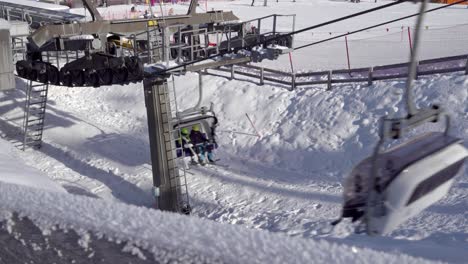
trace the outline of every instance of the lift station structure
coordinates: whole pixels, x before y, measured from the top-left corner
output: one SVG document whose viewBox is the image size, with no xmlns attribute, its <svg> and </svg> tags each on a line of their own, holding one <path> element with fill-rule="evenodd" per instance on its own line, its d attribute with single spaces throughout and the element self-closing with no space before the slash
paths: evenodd
<svg viewBox="0 0 468 264">
<path fill-rule="evenodd" d="M 231 12 L 216 10 L 203 13 L 196 13 L 198 0 L 191 0 L 187 14 L 170 16 L 121 20 L 104 20 L 91 0 L 83 0 L 83 4 L 91 14 L 92 21 L 83 21 L 83 17 L 72 15 L 62 16 L 57 12 L 34 7 L 22 6 L 6 2 L 0 4 L 4 18 L 10 20 L 22 20 L 28 23 L 33 33 L 22 39 L 20 47 L 23 51 L 16 59 L 16 71 L 18 76 L 28 80 L 27 96 L 23 128 L 23 149 L 41 146 L 49 85 L 58 85 L 71 87 L 119 85 L 143 81 L 148 123 L 154 188 L 153 192 L 156 198 L 156 207 L 162 210 L 185 213 L 191 213 L 184 166 L 180 166 L 179 156 L 181 149 L 176 147 L 175 141 L 180 135 L 180 128 L 188 122 L 197 122 L 207 129 L 214 129 L 217 121 L 208 128 L 204 120 L 208 118 L 216 118 L 211 108 L 199 104 L 183 112 L 179 111 L 174 83 L 169 85 L 169 79 L 189 71 L 198 72 L 200 77 L 200 89 L 202 89 L 201 75 L 205 69 L 250 62 L 259 62 L 265 59 L 273 60 L 292 51 L 293 37 L 287 34 L 294 31 L 295 15 L 273 15 L 243 22 Z M 292 20 L 292 29 L 288 32 L 278 32 L 278 17 L 286 17 Z M 178 66 L 169 68 L 170 63 L 175 62 Z"/>
</svg>

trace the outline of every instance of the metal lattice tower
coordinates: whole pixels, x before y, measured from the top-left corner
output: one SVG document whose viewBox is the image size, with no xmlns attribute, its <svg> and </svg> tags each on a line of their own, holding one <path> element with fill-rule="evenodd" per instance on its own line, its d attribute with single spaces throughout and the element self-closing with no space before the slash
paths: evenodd
<svg viewBox="0 0 468 264">
<path fill-rule="evenodd" d="M 181 169 L 179 167 L 180 162 L 176 155 L 175 135 L 180 135 L 180 131 L 172 129 L 177 122 L 176 116 L 177 108 L 174 86 L 168 87 L 167 77 L 156 77 L 144 80 L 145 101 L 147 110 L 149 135 L 150 137 L 152 168 L 153 172 L 154 192 L 157 200 L 157 207 L 162 210 L 186 213 L 190 213 L 190 208 L 187 187 L 185 168 Z"/>
</svg>

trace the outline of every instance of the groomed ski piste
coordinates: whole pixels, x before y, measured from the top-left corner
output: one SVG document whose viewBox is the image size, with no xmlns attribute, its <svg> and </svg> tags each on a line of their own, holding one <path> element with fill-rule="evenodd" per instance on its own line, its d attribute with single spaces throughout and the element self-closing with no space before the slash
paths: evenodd
<svg viewBox="0 0 468 264">
<path fill-rule="evenodd" d="M 217 165 L 191 166 L 187 179 L 193 212 L 189 217 L 153 210 L 152 181 L 147 123 L 142 84 L 93 88 L 50 87 L 43 144 L 40 150 L 21 151 L 8 141 L 22 123 L 26 81 L 17 78 L 18 89 L 0 93 L 0 131 L 5 137 L 0 142 L 1 181 L 0 192 L 2 211 L 16 211 L 36 221 L 47 231 L 54 224 L 106 235 L 114 240 L 127 240 L 165 260 L 158 252 L 173 249 L 195 262 L 253 263 L 466 263 L 468 256 L 468 171 L 465 167 L 457 178 L 448 196 L 410 220 L 386 237 L 371 237 L 354 233 L 354 226 L 347 221 L 332 229 L 330 222 L 339 217 L 342 203 L 342 182 L 356 163 L 371 155 L 378 138 L 378 121 L 381 116 L 396 112 L 403 107 L 404 79 L 374 82 L 372 86 L 365 84 L 334 85 L 331 91 L 320 85 L 300 88 L 293 91 L 266 83 L 260 86 L 252 82 L 204 75 L 204 105 L 213 102 L 220 124 L 218 135 Z M 265 8 L 259 0 L 253 8 L 250 0 L 208 2 L 208 8 L 232 10 L 244 20 L 271 14 L 297 14 L 297 29 L 383 4 L 387 1 L 353 3 L 340 1 L 270 1 Z M 464 139 L 468 138 L 468 77 L 461 73 L 425 76 L 416 80 L 415 99 L 419 107 L 440 103 L 453 118 L 451 134 Z M 411 18 L 390 27 L 354 35 L 350 48 L 360 54 L 352 57 L 352 67 L 366 67 L 408 61 L 409 51 L 401 29 L 415 24 Z M 426 21 L 428 29 L 452 28 L 436 39 L 427 38 L 422 43 L 421 59 L 468 54 L 468 8 L 459 6 L 428 14 Z M 328 49 L 306 48 L 292 54 L 296 71 L 341 69 L 347 66 L 343 41 L 325 45 Z M 417 5 L 406 3 L 383 13 L 378 12 L 321 29 L 313 35 L 298 35 L 296 45 L 327 35 L 348 31 L 417 12 Z M 175 78 L 179 108 L 188 108 L 196 104 L 198 76 L 192 72 Z M 270 67 L 289 71 L 289 58 L 285 57 L 278 61 L 265 63 Z M 409 136 L 425 131 L 444 129 L 439 125 L 427 125 L 413 132 Z M 18 181 L 14 175 L 24 175 L 20 184 L 54 190 L 39 190 L 11 184 Z M 131 6 L 110 6 L 108 12 L 127 10 Z M 257 134 L 245 114 L 251 118 L 261 137 Z M 184 4 L 165 7 L 184 10 Z M 399 44 L 389 41 L 398 34 Z M 372 38 L 379 38 L 378 44 L 372 45 Z M 352 43 L 362 43 L 353 49 Z M 2 213 L 2 219 L 12 215 Z"/>
</svg>

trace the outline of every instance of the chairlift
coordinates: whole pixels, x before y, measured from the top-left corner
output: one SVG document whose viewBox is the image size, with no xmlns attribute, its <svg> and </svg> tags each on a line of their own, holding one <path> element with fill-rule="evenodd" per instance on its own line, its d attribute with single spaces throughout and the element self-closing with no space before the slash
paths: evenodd
<svg viewBox="0 0 468 264">
<path fill-rule="evenodd" d="M 462 140 L 449 135 L 450 117 L 446 116 L 446 132 L 431 132 L 423 134 L 385 151 L 381 151 L 382 147 L 386 140 L 402 139 L 403 132 L 429 122 L 439 122 L 444 113 L 440 107 L 436 106 L 426 109 L 416 109 L 411 98 L 412 85 L 417 69 L 417 54 L 423 17 L 428 0 L 424 0 L 421 5 L 420 14 L 417 22 L 415 43 L 412 55 L 405 96 L 408 114 L 405 118 L 383 118 L 380 130 L 380 140 L 376 147 L 373 155 L 360 162 L 352 171 L 345 181 L 344 188 L 344 204 L 341 218 L 331 224 L 334 225 L 338 224 L 342 218 L 352 218 L 353 222 L 360 221 L 357 232 L 365 232 L 369 235 L 384 235 L 389 233 L 405 221 L 419 213 L 445 196 L 453 183 L 455 177 L 462 167 L 465 160 L 468 156 L 468 151 L 462 144 Z"/>
<path fill-rule="evenodd" d="M 363 218 L 365 231 L 369 234 L 387 234 L 409 218 L 417 214 L 442 198 L 447 194 L 453 182 L 454 178 L 460 170 L 468 153 L 462 144 L 460 139 L 453 137 L 441 132 L 430 132 L 398 145 L 373 157 L 369 157 L 357 165 L 346 180 L 344 186 L 344 203 L 342 217 L 348 217 L 355 221 Z M 377 167 L 374 175 L 373 170 L 373 166 Z"/>
<path fill-rule="evenodd" d="M 208 109 L 203 106 L 199 111 L 195 111 L 188 113 L 179 113 L 178 121 L 173 125 L 174 137 L 177 141 L 180 137 L 181 139 L 180 130 L 186 127 L 188 131 L 191 131 L 194 125 L 198 125 L 200 129 L 200 132 L 206 135 L 208 142 L 204 147 L 215 149 L 218 147 L 216 139 L 216 128 L 218 125 L 218 120 L 212 108 Z M 177 151 L 177 157 L 181 157 L 183 155 L 183 151 L 179 148 Z"/>
</svg>

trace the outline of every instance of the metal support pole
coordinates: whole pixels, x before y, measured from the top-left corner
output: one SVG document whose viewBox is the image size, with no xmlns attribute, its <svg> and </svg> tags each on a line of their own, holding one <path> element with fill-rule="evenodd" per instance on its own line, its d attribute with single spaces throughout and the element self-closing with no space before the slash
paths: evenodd
<svg viewBox="0 0 468 264">
<path fill-rule="evenodd" d="M 468 58 L 467 56 L 467 60 L 465 68 L 465 75 L 468 75 Z"/>
<path fill-rule="evenodd" d="M 145 103 L 147 111 L 148 125 L 154 188 L 154 192 L 157 202 L 156 207 L 161 210 L 177 212 L 182 212 L 184 209 L 178 201 L 181 195 L 180 184 L 178 184 L 179 176 L 179 172 L 176 161 L 176 156 L 173 145 L 175 141 L 172 132 L 172 117 L 170 111 L 170 106 L 167 105 L 169 101 L 167 97 L 168 93 L 167 77 L 156 77 L 152 78 L 144 79 L 144 87 Z"/>
<path fill-rule="evenodd" d="M 327 90 L 331 90 L 332 88 L 332 71 L 329 71 L 328 74 Z"/>
<path fill-rule="evenodd" d="M 293 15 L 293 19 L 292 32 L 294 32 L 296 27 L 296 15 Z M 292 35 L 291 47 L 294 48 L 294 43 L 295 45 L 294 41 L 295 37 L 296 36 Z"/>
<path fill-rule="evenodd" d="M 260 85 L 264 85 L 264 69 L 265 68 L 261 67 L 260 72 Z"/>
<path fill-rule="evenodd" d="M 177 40 L 176 45 L 178 45 L 178 62 L 181 63 L 183 62 L 182 49 L 182 42 L 183 44 L 182 37 L 182 30 L 180 26 L 179 25 L 177 34 L 178 38 L 178 42 Z"/>
<path fill-rule="evenodd" d="M 416 68 L 415 73 L 414 80 L 417 80 L 419 76 L 419 61 L 416 61 Z"/>
<path fill-rule="evenodd" d="M 60 69 L 60 63 L 59 58 L 60 60 L 59 51 L 54 52 L 56 53 L 56 60 L 57 68 Z"/>
<path fill-rule="evenodd" d="M 257 31 L 259 31 L 254 33 L 257 35 L 257 42 L 260 42 L 260 38 L 261 26 L 261 19 L 258 20 Z"/>
<path fill-rule="evenodd" d="M 275 14 L 273 17 L 273 35 L 277 34 L 276 33 L 277 24 L 276 26 L 277 23 L 277 17 Z"/>
<path fill-rule="evenodd" d="M 293 72 L 291 76 L 292 80 L 292 86 L 291 84 L 292 91 L 295 90 L 296 86 L 296 74 L 294 73 Z"/>
<path fill-rule="evenodd" d="M 235 70 L 234 65 L 231 65 L 231 80 L 234 80 L 235 78 Z"/>
<path fill-rule="evenodd" d="M 419 15 L 417 19 L 416 26 L 416 30 L 414 38 L 414 45 L 410 57 L 410 64 L 408 70 L 408 77 L 406 85 L 405 96 L 404 96 L 408 113 L 411 116 L 416 114 L 418 110 L 415 104 L 414 105 L 412 90 L 413 92 L 413 81 L 417 75 L 418 62 L 418 58 L 420 47 L 420 42 L 422 34 L 422 28 L 426 10 L 428 4 L 428 0 L 423 0 L 421 3 Z"/>
<path fill-rule="evenodd" d="M 373 67 L 370 67 L 369 69 L 368 82 L 368 86 L 371 86 L 373 83 Z"/>
<path fill-rule="evenodd" d="M 162 47 L 163 53 L 163 59 L 167 66 L 169 66 L 170 50 L 170 32 L 169 28 L 165 27 L 164 27 L 162 31 L 163 33 L 163 49 Z"/>
</svg>

